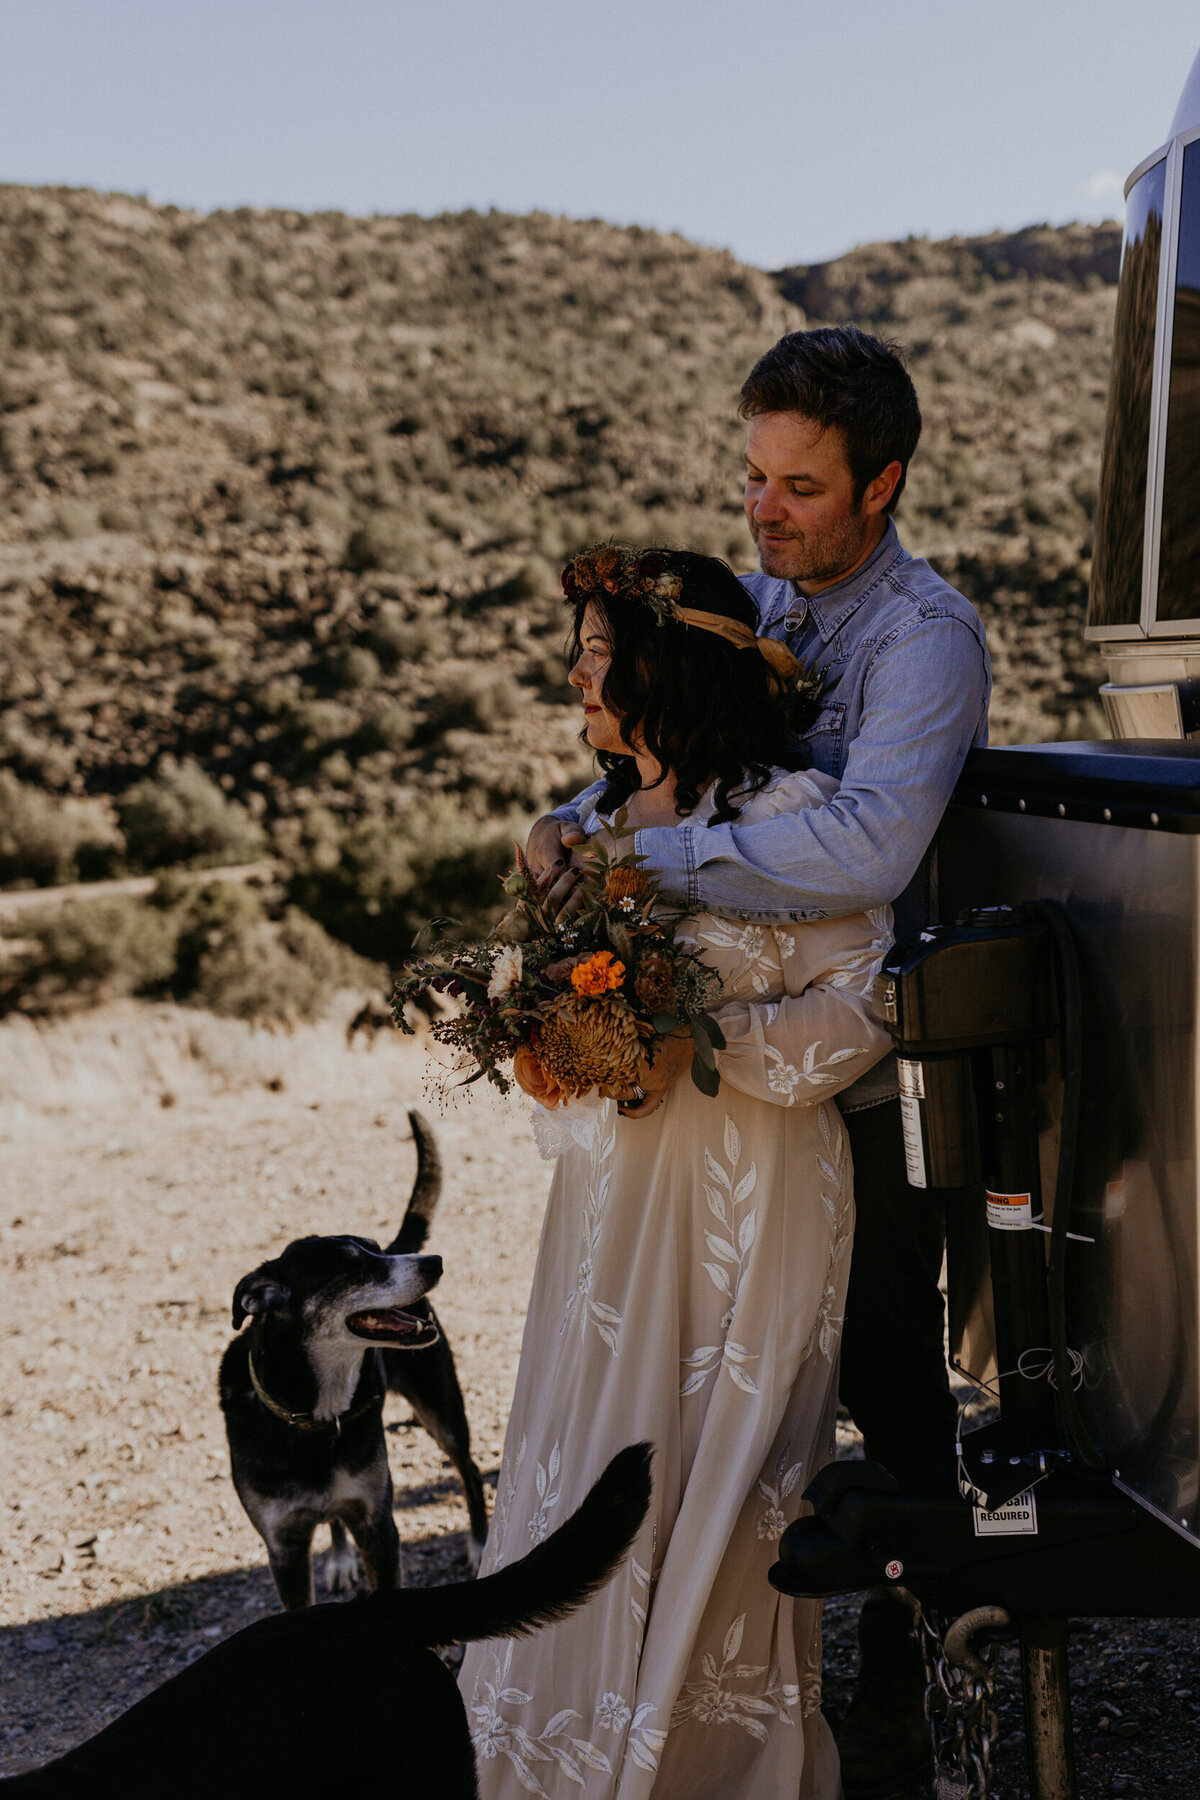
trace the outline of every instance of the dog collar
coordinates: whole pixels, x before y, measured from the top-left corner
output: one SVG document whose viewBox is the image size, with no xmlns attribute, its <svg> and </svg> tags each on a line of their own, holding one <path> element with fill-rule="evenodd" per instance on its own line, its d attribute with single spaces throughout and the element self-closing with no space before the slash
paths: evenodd
<svg viewBox="0 0 1200 1800">
<path fill-rule="evenodd" d="M 248 1353 L 248 1365 L 251 1382 L 258 1399 L 272 1414 L 293 1428 L 306 1431 L 332 1431 L 340 1435 L 343 1426 L 363 1415 L 374 1407 L 382 1405 L 383 1396 L 378 1394 L 357 1407 L 325 1420 L 317 1420 L 311 1412 L 294 1412 L 285 1408 L 267 1392 L 261 1383 L 254 1365 L 253 1354 Z"/>
</svg>

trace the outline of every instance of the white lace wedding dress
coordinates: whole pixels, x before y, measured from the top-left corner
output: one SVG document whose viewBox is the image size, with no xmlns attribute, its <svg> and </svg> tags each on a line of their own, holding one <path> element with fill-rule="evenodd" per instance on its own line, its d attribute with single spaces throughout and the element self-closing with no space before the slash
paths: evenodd
<svg viewBox="0 0 1200 1800">
<path fill-rule="evenodd" d="M 632 1553 L 606 1588 L 572 1617 L 525 1640 L 469 1646 L 460 1678 L 476 1749 L 482 1800 L 513 1800 L 530 1793 L 560 1800 L 834 1800 L 840 1791 L 836 1752 L 820 1712 L 820 1606 L 781 1598 L 766 1581 L 784 1525 L 798 1514 L 801 1492 L 831 1454 L 839 1341 L 853 1224 L 850 1156 L 834 1096 L 882 1056 L 888 1041 L 871 1008 L 872 979 L 892 936 L 887 908 L 850 918 L 772 928 L 704 914 L 688 928 L 725 983 L 720 1094 L 708 1099 L 685 1076 L 646 1120 L 623 1120 L 608 1102 L 558 1161 L 547 1208 L 483 1572 L 521 1557 L 571 1513 L 616 1450 L 642 1438 L 655 1445 L 652 1506 Z M 779 776 L 742 810 L 743 822 L 824 802 L 837 784 L 807 771 Z"/>
</svg>

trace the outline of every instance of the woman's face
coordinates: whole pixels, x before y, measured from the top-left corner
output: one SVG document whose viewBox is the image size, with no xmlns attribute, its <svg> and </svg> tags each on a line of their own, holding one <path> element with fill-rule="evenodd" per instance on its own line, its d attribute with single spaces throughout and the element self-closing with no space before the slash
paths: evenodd
<svg viewBox="0 0 1200 1800">
<path fill-rule="evenodd" d="M 603 704 L 601 691 L 611 660 L 611 651 L 603 617 L 592 602 L 586 606 L 580 630 L 581 652 L 568 677 L 569 683 L 580 691 L 584 715 L 586 738 L 593 749 L 619 754 L 634 754 L 621 737 L 619 718 Z"/>
</svg>

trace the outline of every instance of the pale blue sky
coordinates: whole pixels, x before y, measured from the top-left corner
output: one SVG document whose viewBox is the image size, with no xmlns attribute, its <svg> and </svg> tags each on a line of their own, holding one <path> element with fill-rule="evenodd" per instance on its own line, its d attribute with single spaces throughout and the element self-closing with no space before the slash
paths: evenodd
<svg viewBox="0 0 1200 1800">
<path fill-rule="evenodd" d="M 117 189 L 205 209 L 242 204 L 428 213 L 469 207 L 548 211 L 676 230 L 765 266 L 820 260 L 870 239 L 966 233 L 1119 213 L 1123 176 L 1163 139 L 1200 36 L 1196 0 L 902 0 L 589 0 L 12 0 L 0 0 L 0 180 Z"/>
</svg>

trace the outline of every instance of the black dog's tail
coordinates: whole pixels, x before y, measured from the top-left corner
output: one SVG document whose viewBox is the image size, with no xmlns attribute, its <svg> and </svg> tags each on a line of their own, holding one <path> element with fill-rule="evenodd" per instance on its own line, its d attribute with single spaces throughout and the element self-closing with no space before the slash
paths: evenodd
<svg viewBox="0 0 1200 1800">
<path fill-rule="evenodd" d="M 395 1238 L 386 1248 L 386 1255 L 415 1254 L 423 1248 L 440 1197 L 442 1184 L 442 1164 L 433 1132 L 416 1111 L 409 1110 L 408 1117 L 417 1151 L 417 1169 L 413 1188 L 403 1221 Z"/>
<path fill-rule="evenodd" d="M 617 1454 L 571 1519 L 524 1559 L 482 1580 L 429 1590 L 380 1590 L 342 1605 L 310 1607 L 265 1617 L 216 1645 L 87 1741 L 41 1769 L 0 1781 L 12 1794 L 47 1800 L 97 1800 L 97 1796 L 171 1793 L 178 1800 L 210 1800 L 230 1787 L 231 1773 L 250 1793 L 295 1795 L 301 1800 L 379 1786 L 376 1736 L 366 1730 L 349 1745 L 341 1722 L 365 1704 L 368 1717 L 383 1718 L 402 1689 L 435 1718 L 445 1717 L 445 1688 L 452 1680 L 424 1647 L 491 1637 L 521 1635 L 561 1618 L 602 1586 L 631 1544 L 650 1505 L 650 1446 L 638 1443 Z M 415 1789 L 464 1797 L 475 1790 L 469 1750 L 437 1744 L 438 1771 L 431 1765 Z M 459 1771 L 452 1781 L 446 1773 L 447 1756 Z M 378 1739 L 381 1757 L 391 1740 Z"/>
<path fill-rule="evenodd" d="M 373 1593 L 359 1604 L 393 1614 L 406 1634 L 429 1646 L 497 1637 L 522 1636 L 562 1618 L 592 1596 L 605 1583 L 628 1551 L 648 1510 L 651 1496 L 651 1445 L 642 1442 L 623 1449 L 613 1458 L 571 1518 L 524 1558 L 482 1579 L 428 1590 L 406 1589 Z"/>
</svg>

